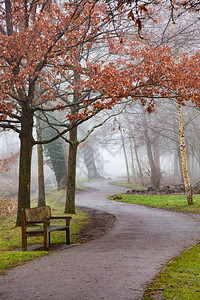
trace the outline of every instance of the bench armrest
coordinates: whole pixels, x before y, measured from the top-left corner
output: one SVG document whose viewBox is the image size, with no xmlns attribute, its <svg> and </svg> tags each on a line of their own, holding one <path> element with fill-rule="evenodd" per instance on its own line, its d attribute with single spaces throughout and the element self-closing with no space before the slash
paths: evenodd
<svg viewBox="0 0 200 300">
<path fill-rule="evenodd" d="M 51 219 L 70 219 L 73 217 L 67 216 L 51 216 L 50 220 Z"/>
<path fill-rule="evenodd" d="M 56 219 L 58 220 L 61 219 L 65 220 L 66 224 L 66 226 L 70 226 L 70 221 L 72 217 L 68 216 L 51 216 L 51 219 L 57 220 Z"/>
</svg>

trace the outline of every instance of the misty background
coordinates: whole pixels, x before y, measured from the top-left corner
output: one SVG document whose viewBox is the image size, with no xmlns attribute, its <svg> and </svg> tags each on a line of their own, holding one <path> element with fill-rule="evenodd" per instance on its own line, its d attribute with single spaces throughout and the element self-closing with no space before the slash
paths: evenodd
<svg viewBox="0 0 200 300">
<path fill-rule="evenodd" d="M 178 123 L 177 104 L 172 101 L 163 100 L 158 102 L 155 110 L 152 114 L 147 113 L 139 102 L 126 104 L 122 103 L 116 106 L 110 114 L 111 118 L 103 125 L 95 130 L 88 138 L 85 142 L 81 143 L 78 148 L 77 165 L 77 180 L 82 179 L 87 180 L 108 179 L 122 179 L 133 184 L 148 186 L 157 184 L 157 186 L 183 183 L 180 150 L 179 132 Z M 184 126 L 187 152 L 188 167 L 190 179 L 193 184 L 199 181 L 200 161 L 200 144 L 199 133 L 200 115 L 199 111 L 192 103 L 188 103 L 183 109 Z M 17 133 L 3 131 L 0 136 L 1 147 L 0 152 L 1 161 L 16 154 L 16 159 L 14 163 L 7 164 L 7 168 L 1 174 L 0 179 L 2 188 L 1 191 L 2 196 L 17 196 L 18 180 L 18 169 L 19 159 L 17 153 L 19 153 L 19 139 Z M 45 188 L 59 187 L 55 171 L 58 161 L 54 164 L 48 150 L 48 145 L 43 146 L 44 152 L 44 166 Z M 32 161 L 32 182 L 31 187 L 32 195 L 37 196 L 38 181 L 37 152 L 37 146 L 34 146 Z M 79 127 L 79 139 L 83 135 L 96 124 L 101 122 L 109 113 L 105 112 Z M 60 138 L 57 146 L 60 152 L 58 156 L 64 155 L 64 159 L 59 166 L 59 170 L 66 168 L 67 173 L 68 144 Z M 62 184 L 59 188 L 65 188 L 66 184 Z M 51 147 L 57 147 L 52 143 Z M 64 178 L 61 179 L 64 183 Z"/>
</svg>

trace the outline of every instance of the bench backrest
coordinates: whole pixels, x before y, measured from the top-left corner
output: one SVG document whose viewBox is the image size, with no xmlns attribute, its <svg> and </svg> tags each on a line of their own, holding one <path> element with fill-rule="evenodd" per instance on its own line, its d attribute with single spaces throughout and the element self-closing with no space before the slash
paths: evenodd
<svg viewBox="0 0 200 300">
<path fill-rule="evenodd" d="M 25 220 L 26 222 L 37 221 L 49 220 L 51 217 L 51 210 L 50 206 L 41 206 L 43 207 L 28 208 L 24 209 L 25 216 Z"/>
</svg>

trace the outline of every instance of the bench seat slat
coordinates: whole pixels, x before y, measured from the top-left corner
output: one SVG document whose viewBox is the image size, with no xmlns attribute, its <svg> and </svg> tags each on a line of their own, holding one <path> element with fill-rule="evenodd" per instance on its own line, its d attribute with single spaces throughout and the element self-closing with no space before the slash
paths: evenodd
<svg viewBox="0 0 200 300">
<path fill-rule="evenodd" d="M 49 226 L 48 229 L 49 232 L 54 231 L 60 231 L 65 230 L 69 228 L 69 226 Z"/>
<path fill-rule="evenodd" d="M 65 230 L 69 228 L 69 226 L 48 226 L 48 232 L 56 231 L 60 231 Z M 32 230 L 25 232 L 28 233 L 32 233 L 30 232 L 35 233 L 40 232 L 44 232 L 44 229 L 43 228 L 39 228 L 37 229 Z"/>
</svg>

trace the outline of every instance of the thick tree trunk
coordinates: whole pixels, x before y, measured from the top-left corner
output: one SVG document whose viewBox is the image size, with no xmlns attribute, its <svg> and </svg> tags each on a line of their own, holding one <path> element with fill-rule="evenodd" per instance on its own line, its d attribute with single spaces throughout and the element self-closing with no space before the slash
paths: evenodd
<svg viewBox="0 0 200 300">
<path fill-rule="evenodd" d="M 85 146 L 85 148 L 83 150 L 84 162 L 87 169 L 88 175 L 88 179 L 98 179 L 103 178 L 99 173 L 96 167 L 94 155 L 93 149 L 91 147 L 87 146 Z"/>
<path fill-rule="evenodd" d="M 43 158 L 43 146 L 40 144 L 37 145 L 38 163 L 38 207 L 41 206 L 46 206 L 45 195 L 44 175 Z M 42 132 L 40 118 L 37 118 L 37 140 L 40 141 L 42 140 Z"/>
<path fill-rule="evenodd" d="M 48 158 L 47 161 L 49 164 L 55 175 L 57 183 L 58 189 L 58 190 L 62 189 L 66 189 L 67 181 L 67 168 L 66 157 L 63 145 L 64 141 L 60 138 L 49 144 L 44 145 L 45 153 L 46 157 Z M 55 136 L 55 132 L 50 126 L 43 131 L 44 138 L 49 139 L 54 137 Z"/>
<path fill-rule="evenodd" d="M 152 147 L 151 143 L 147 126 L 146 117 L 144 114 L 144 132 L 145 140 L 147 151 L 147 155 L 148 157 L 151 170 L 151 183 L 155 188 L 159 188 L 160 184 L 161 177 L 161 173 L 159 169 L 156 168 L 156 166 L 153 155 L 152 151 Z"/>
<path fill-rule="evenodd" d="M 69 146 L 68 166 L 68 174 L 67 187 L 66 196 L 65 213 L 68 213 L 75 214 L 75 194 L 76 174 L 76 167 L 77 147 L 77 127 L 74 127 L 74 128 L 70 130 L 70 140 L 71 142 Z"/>
<path fill-rule="evenodd" d="M 67 186 L 66 197 L 65 209 L 65 213 L 68 213 L 75 214 L 75 197 L 76 177 L 76 167 L 77 147 L 78 147 L 77 134 L 78 129 L 76 125 L 75 127 L 74 127 L 70 130 L 69 135 L 70 144 L 69 145 L 68 166 Z M 73 104 L 77 103 L 79 99 L 77 87 L 74 86 Z M 74 81 L 78 84 L 80 78 L 80 74 L 74 73 Z M 73 106 L 71 110 L 71 114 L 74 115 L 77 113 L 77 109 L 75 105 Z M 72 124 L 73 126 L 73 122 L 72 120 Z"/>
<path fill-rule="evenodd" d="M 159 171 L 156 167 L 154 162 L 151 146 L 148 142 L 147 147 L 147 152 L 149 160 L 151 171 L 151 183 L 154 187 L 159 188 L 160 185 L 161 175 Z"/>
<path fill-rule="evenodd" d="M 158 144 L 158 137 L 155 138 L 155 143 L 153 143 L 153 148 L 154 156 L 153 154 L 155 166 L 158 174 L 161 174 L 160 159 L 160 150 Z"/>
<path fill-rule="evenodd" d="M 183 124 L 182 109 L 182 105 L 180 104 L 178 104 L 178 112 L 179 126 L 180 144 L 181 152 L 182 166 L 184 182 L 186 195 L 187 195 L 187 200 L 189 205 L 192 205 L 193 203 L 192 191 L 190 182 L 188 174 L 187 161 L 186 150 L 185 141 Z"/>
<path fill-rule="evenodd" d="M 29 110 L 25 107 L 22 111 L 21 122 L 20 146 L 20 151 L 19 174 L 19 178 L 18 201 L 18 208 L 16 225 L 20 225 L 21 224 L 21 220 L 20 211 L 22 208 L 30 208 L 30 196 L 31 174 L 31 162 L 33 143 L 32 133 L 33 125 L 33 117 Z"/>
</svg>

